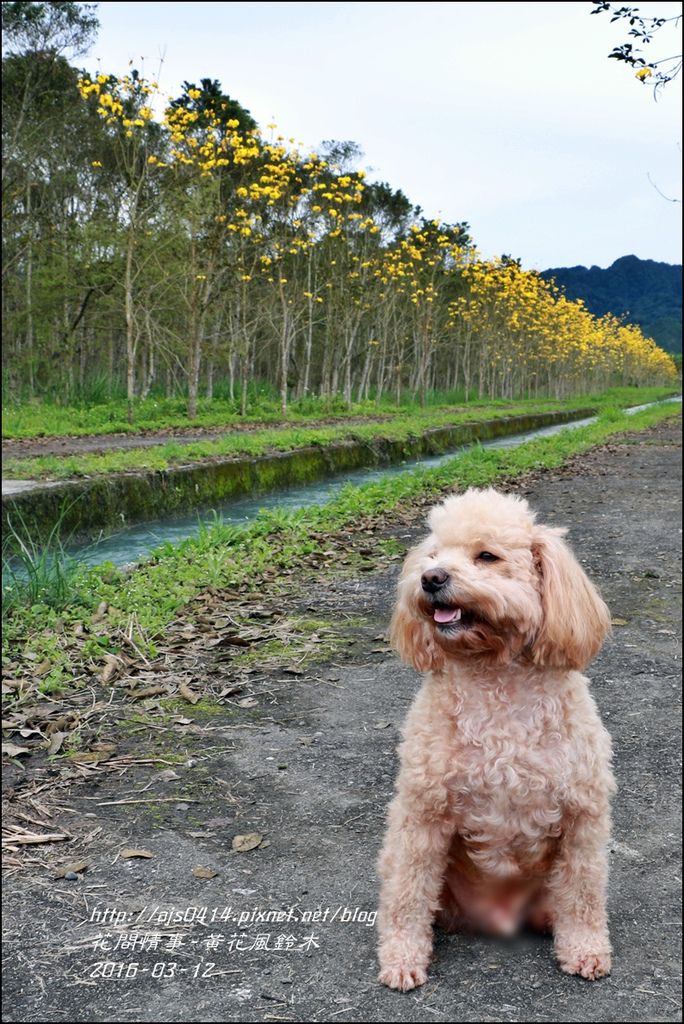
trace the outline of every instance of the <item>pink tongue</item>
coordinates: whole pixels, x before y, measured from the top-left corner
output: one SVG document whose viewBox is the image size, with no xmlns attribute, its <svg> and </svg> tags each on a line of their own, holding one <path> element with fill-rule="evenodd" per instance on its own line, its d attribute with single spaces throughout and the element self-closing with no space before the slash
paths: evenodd
<svg viewBox="0 0 684 1024">
<path fill-rule="evenodd" d="M 451 608 L 447 609 L 437 608 L 434 611 L 434 619 L 436 622 L 444 624 L 452 622 L 461 618 L 461 608 Z"/>
</svg>

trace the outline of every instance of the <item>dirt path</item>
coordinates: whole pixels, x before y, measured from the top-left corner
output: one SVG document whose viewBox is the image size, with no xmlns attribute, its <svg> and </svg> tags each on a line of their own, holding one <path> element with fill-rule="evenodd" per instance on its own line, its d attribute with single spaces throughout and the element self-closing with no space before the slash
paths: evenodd
<svg viewBox="0 0 684 1024">
<path fill-rule="evenodd" d="M 548 939 L 530 935 L 511 943 L 468 936 L 437 936 L 435 963 L 427 986 L 403 996 L 376 985 L 375 932 L 367 923 L 377 904 L 374 866 L 396 767 L 397 730 L 417 685 L 414 672 L 399 665 L 381 640 L 390 614 L 397 569 L 365 573 L 358 579 L 312 584 L 300 609 L 323 623 L 349 624 L 347 652 L 312 668 L 263 672 L 255 662 L 248 678 L 253 705 L 190 709 L 175 717 L 171 743 L 155 722 L 141 715 L 129 733 L 142 758 L 152 750 L 166 763 L 88 772 L 65 788 L 51 819 L 76 837 L 73 843 L 36 849 L 34 862 L 6 882 L 5 1019 L 27 1021 L 656 1021 L 679 1021 L 679 731 L 681 606 L 679 599 L 681 450 L 676 426 L 665 424 L 517 484 L 546 522 L 569 526 L 572 545 L 612 606 L 616 632 L 591 669 L 594 693 L 614 739 L 619 793 L 616 800 L 610 902 L 615 959 L 613 976 L 594 984 L 560 974 Z M 89 862 L 88 871 L 74 880 L 56 879 L 49 869 L 61 856 Z M 262 846 L 243 853 L 230 850 L 234 835 L 263 835 Z M 148 850 L 152 858 L 116 859 L 123 846 Z M 58 763 L 37 777 L 48 787 L 61 771 Z M 206 658 L 206 679 L 215 679 L 221 660 Z M 420 523 L 398 536 L 407 545 L 423 530 Z M 199 866 L 218 873 L 208 879 L 192 875 Z M 13 782 L 19 794 L 31 769 Z"/>
</svg>

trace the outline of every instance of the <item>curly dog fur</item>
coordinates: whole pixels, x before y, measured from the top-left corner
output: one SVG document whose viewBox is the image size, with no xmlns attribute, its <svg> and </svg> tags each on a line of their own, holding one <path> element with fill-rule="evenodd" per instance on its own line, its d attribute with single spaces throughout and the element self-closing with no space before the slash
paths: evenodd
<svg viewBox="0 0 684 1024">
<path fill-rule="evenodd" d="M 595 656 L 611 626 L 609 611 L 562 538 L 565 531 L 536 524 L 525 500 L 487 489 L 449 498 L 430 512 L 431 534 L 408 554 L 403 568 L 391 630 L 393 645 L 404 660 L 426 675 L 404 724 L 400 749 L 401 766 L 379 863 L 382 884 L 379 915 L 381 983 L 405 991 L 425 983 L 432 950 L 433 921 L 447 929 L 472 928 L 496 935 L 511 935 L 523 924 L 552 932 L 561 970 L 593 980 L 610 972 L 611 954 L 606 915 L 607 849 L 610 827 L 610 799 L 615 789 L 611 768 L 611 744 L 581 671 Z"/>
</svg>

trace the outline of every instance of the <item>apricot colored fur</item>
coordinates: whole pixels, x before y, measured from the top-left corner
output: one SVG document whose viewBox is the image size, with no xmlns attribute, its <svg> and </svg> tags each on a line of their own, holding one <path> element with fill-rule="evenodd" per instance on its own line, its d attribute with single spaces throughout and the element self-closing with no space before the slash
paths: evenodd
<svg viewBox="0 0 684 1024">
<path fill-rule="evenodd" d="M 525 500 L 486 489 L 449 498 L 430 512 L 431 535 L 410 552 L 403 567 L 391 630 L 394 648 L 425 677 L 403 727 L 396 795 L 389 808 L 387 830 L 378 866 L 382 880 L 379 917 L 381 982 L 404 991 L 425 983 L 432 952 L 433 924 L 509 935 L 524 923 L 552 932 L 556 956 L 562 970 L 594 980 L 610 972 L 611 953 L 606 914 L 607 850 L 610 828 L 610 799 L 615 789 L 611 768 L 611 744 L 581 671 L 597 653 L 610 627 L 609 611 L 561 536 L 566 531 L 538 525 Z M 450 575 L 440 600 L 469 614 L 469 629 L 438 628 L 431 599 L 422 586 L 422 574 L 438 567 Z M 498 558 L 494 561 L 478 558 L 483 550 Z"/>
</svg>

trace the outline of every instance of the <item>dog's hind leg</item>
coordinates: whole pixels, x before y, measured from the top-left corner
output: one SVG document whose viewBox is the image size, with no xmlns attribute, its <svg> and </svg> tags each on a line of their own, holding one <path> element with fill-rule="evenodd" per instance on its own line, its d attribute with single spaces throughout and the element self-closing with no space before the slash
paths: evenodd
<svg viewBox="0 0 684 1024">
<path fill-rule="evenodd" d="M 460 930 L 464 927 L 465 921 L 463 914 L 446 879 L 443 884 L 439 902 L 439 907 L 435 919 L 435 923 L 443 932 L 452 933 Z"/>
</svg>

